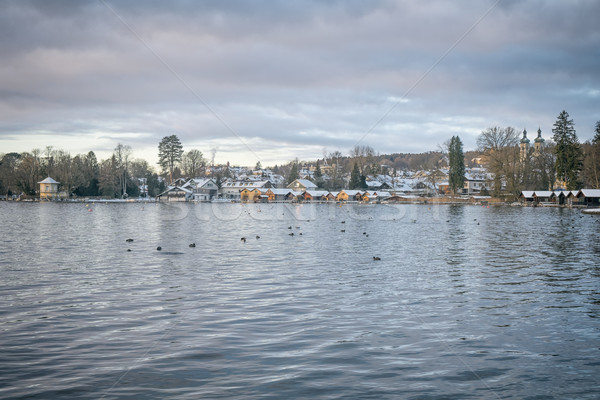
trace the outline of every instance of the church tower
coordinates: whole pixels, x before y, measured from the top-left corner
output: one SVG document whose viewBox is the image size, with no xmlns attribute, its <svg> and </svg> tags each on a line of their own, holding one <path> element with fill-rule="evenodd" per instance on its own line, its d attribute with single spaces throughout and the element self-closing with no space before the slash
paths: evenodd
<svg viewBox="0 0 600 400">
<path fill-rule="evenodd" d="M 527 137 L 527 132 L 525 128 L 523 132 L 523 137 L 520 141 L 520 158 L 521 162 L 522 162 L 526 160 L 529 149 L 529 145 L 530 141 Z"/>
<path fill-rule="evenodd" d="M 545 140 L 541 137 L 541 128 L 538 128 L 538 132 L 537 130 L 538 135 L 536 139 L 534 139 L 534 153 L 535 155 L 539 155 L 544 145 Z"/>
</svg>

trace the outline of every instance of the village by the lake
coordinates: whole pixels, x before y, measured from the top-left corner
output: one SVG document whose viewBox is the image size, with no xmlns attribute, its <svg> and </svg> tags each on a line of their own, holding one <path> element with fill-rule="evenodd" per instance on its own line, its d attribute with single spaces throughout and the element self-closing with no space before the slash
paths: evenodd
<svg viewBox="0 0 600 400">
<path fill-rule="evenodd" d="M 176 134 L 165 137 L 159 146 L 162 174 L 155 173 L 145 160 L 129 160 L 131 147 L 119 144 L 111 158 L 98 163 L 93 152 L 72 157 L 67 153 L 47 147 L 46 158 L 39 149 L 26 154 L 10 153 L 3 156 L 0 165 L 0 183 L 3 187 L 2 200 L 16 201 L 107 202 L 213 202 L 271 203 L 275 202 L 350 203 L 477 204 L 598 208 L 600 204 L 600 123 L 595 140 L 580 145 L 574 136 L 561 146 L 543 138 L 539 128 L 532 146 L 526 130 L 519 134 L 512 128 L 490 128 L 480 135 L 481 150 L 463 153 L 461 138 L 455 136 L 446 144 L 445 150 L 421 154 L 379 155 L 369 145 L 355 146 L 346 157 L 339 151 L 312 162 L 294 160 L 287 165 L 263 168 L 259 161 L 254 168 L 210 163 L 198 150 L 185 151 Z M 561 140 L 562 130 L 573 136 L 567 112 L 563 111 L 556 124 L 554 139 Z M 37 181 L 43 172 L 56 174 Z M 506 143 L 501 148 L 494 144 L 501 139 Z M 163 144 L 169 144 L 171 153 L 162 148 Z M 420 155 L 420 162 L 409 162 Z"/>
<path fill-rule="evenodd" d="M 3 0 L 1 8 L 0 127 L 0 400 L 282 400 L 460 400 L 465 399 L 600 400 L 600 0 L 368 1 L 255 1 Z"/>
</svg>

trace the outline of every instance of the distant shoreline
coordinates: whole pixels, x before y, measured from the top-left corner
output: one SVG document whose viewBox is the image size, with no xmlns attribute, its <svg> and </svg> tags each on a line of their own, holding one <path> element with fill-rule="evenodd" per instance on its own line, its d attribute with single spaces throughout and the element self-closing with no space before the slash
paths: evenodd
<svg viewBox="0 0 600 400">
<path fill-rule="evenodd" d="M 316 204 L 320 204 L 340 206 L 345 205 L 392 205 L 401 204 L 424 205 L 470 205 L 487 207 L 492 206 L 527 207 L 552 208 L 576 208 L 583 209 L 582 212 L 586 214 L 600 214 L 600 208 L 592 208 L 588 209 L 583 205 L 574 205 L 570 206 L 555 204 L 541 204 L 533 206 L 529 204 L 518 202 L 508 202 L 495 198 L 478 199 L 472 198 L 431 197 L 433 198 L 420 197 L 401 199 L 400 200 L 372 202 L 350 201 L 302 201 L 278 200 L 266 202 L 244 202 L 239 200 L 223 201 L 203 201 L 199 202 L 189 201 L 158 201 L 154 198 L 148 199 L 79 199 L 57 200 L 24 199 L 18 200 L 3 200 L 3 202 L 32 204 L 30 203 L 87 204 L 91 203 L 96 204 L 177 204 L 181 203 L 194 204 L 242 204 L 246 205 L 251 204 L 261 205 L 272 204 L 288 204 L 293 205 Z"/>
</svg>

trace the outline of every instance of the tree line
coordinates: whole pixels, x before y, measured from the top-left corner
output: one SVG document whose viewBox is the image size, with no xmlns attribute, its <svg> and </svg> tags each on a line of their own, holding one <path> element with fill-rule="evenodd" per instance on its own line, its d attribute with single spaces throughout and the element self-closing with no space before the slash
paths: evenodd
<svg viewBox="0 0 600 400">
<path fill-rule="evenodd" d="M 161 169 L 160 176 L 145 159 L 132 159 L 132 147 L 119 143 L 108 158 L 99 161 L 93 151 L 72 156 L 66 151 L 48 146 L 44 149 L 34 149 L 29 152 L 0 154 L 0 193 L 4 195 L 21 194 L 34 197 L 39 189 L 38 182 L 49 176 L 59 182 L 61 190 L 70 196 L 120 198 L 144 196 L 153 197 L 165 190 L 167 183 L 171 183 L 174 177 L 186 176 L 195 177 L 200 176 L 206 166 L 206 161 L 200 151 L 193 149 L 185 152 L 177 136 L 171 135 L 163 138 L 159 144 L 159 165 Z"/>
<path fill-rule="evenodd" d="M 583 187 L 600 188 L 600 121 L 596 122 L 594 138 L 580 145 L 572 120 L 566 111 L 562 111 L 552 128 L 553 136 L 537 149 L 532 145 L 524 155 L 520 148 L 520 133 L 511 127 L 490 127 L 477 137 L 477 150 L 464 153 L 459 136 L 454 136 L 437 151 L 414 154 L 379 154 L 369 145 L 357 145 L 345 156 L 339 150 L 328 153 L 315 162 L 301 162 L 297 160 L 272 168 L 273 173 L 284 176 L 288 183 L 299 177 L 301 168 L 313 168 L 313 179 L 319 187 L 330 190 L 338 189 L 347 185 L 351 189 L 362 189 L 366 187 L 366 177 L 381 174 L 397 177 L 400 170 L 426 170 L 430 172 L 428 179 L 434 184 L 440 180 L 442 168 L 448 168 L 448 182 L 451 190 L 456 193 L 464 184 L 465 165 L 473 166 L 471 159 L 481 155 L 488 169 L 494 176 L 493 195 L 498 196 L 505 194 L 516 196 L 523 190 L 552 190 L 557 181 L 563 183 L 569 190 Z M 143 159 L 132 159 L 130 146 L 119 143 L 109 158 L 98 161 L 94 152 L 72 156 L 67 151 L 55 149 L 51 146 L 22 153 L 11 152 L 0 156 L 0 194 L 22 193 L 34 197 L 38 189 L 38 182 L 49 176 L 60 182 L 62 189 L 70 195 L 121 198 L 132 196 L 155 196 L 165 190 L 167 184 L 180 177 L 197 177 L 205 175 L 208 163 L 200 150 L 192 149 L 185 152 L 177 135 L 164 136 L 158 146 L 160 175 Z M 217 183 L 231 176 L 228 166 L 210 170 Z M 262 170 L 259 161 L 256 168 Z"/>
<path fill-rule="evenodd" d="M 159 177 L 150 167 L 147 161 L 142 159 L 131 159 L 131 147 L 119 143 L 109 158 L 99 161 L 93 151 L 75 156 L 71 156 L 69 152 L 49 146 L 43 150 L 35 149 L 29 152 L 18 153 L 14 152 L 4 154 L 0 160 L 0 187 L 2 194 L 8 195 L 22 193 L 28 196 L 34 196 L 39 188 L 38 182 L 49 176 L 59 182 L 61 189 L 69 195 L 84 196 L 98 196 L 116 198 L 145 195 L 154 196 L 164 189 L 164 184 L 160 182 Z"/>
<path fill-rule="evenodd" d="M 563 110 L 552 127 L 553 139 L 540 142 L 538 147 L 535 142 L 540 138 L 535 138 L 533 146 L 527 146 L 529 139 L 524 136 L 520 140 L 520 133 L 511 127 L 491 127 L 481 133 L 477 139 L 478 151 L 484 155 L 489 171 L 494 174 L 493 196 L 502 196 L 501 190 L 504 184 L 506 194 L 516 196 L 523 190 L 554 190 L 557 183 L 570 191 L 584 187 L 600 189 L 600 120 L 595 125 L 595 134 L 592 140 L 580 144 L 574 127 L 575 125 L 568 112 Z"/>
</svg>

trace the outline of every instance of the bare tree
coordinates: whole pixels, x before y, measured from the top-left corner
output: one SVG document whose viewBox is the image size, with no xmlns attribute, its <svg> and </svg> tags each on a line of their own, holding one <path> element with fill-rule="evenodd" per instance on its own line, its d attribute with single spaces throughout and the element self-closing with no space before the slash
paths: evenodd
<svg viewBox="0 0 600 400">
<path fill-rule="evenodd" d="M 510 191 L 514 192 L 517 187 L 516 183 L 519 175 L 517 169 L 520 165 L 514 155 L 516 150 L 517 157 L 518 155 L 519 134 L 514 128 L 510 127 L 503 128 L 497 127 L 492 127 L 482 132 L 477 139 L 477 144 L 479 148 L 487 157 L 489 170 L 494 176 L 494 195 L 499 197 L 501 190 L 503 181 L 507 183 Z"/>
<path fill-rule="evenodd" d="M 517 146 L 519 143 L 519 133 L 514 128 L 510 127 L 503 128 L 497 127 L 492 127 L 482 132 L 477 139 L 477 144 L 480 151 L 499 150 L 506 147 Z"/>
<path fill-rule="evenodd" d="M 118 176 L 119 185 L 122 197 L 127 197 L 127 185 L 128 171 L 129 157 L 131 156 L 132 150 L 130 146 L 119 143 L 114 150 L 114 155 L 116 163 L 115 165 L 115 169 Z"/>
<path fill-rule="evenodd" d="M 196 149 L 192 149 L 184 153 L 182 159 L 182 166 L 184 175 L 189 178 L 194 178 L 200 176 L 201 171 L 206 165 L 206 160 L 203 156 L 203 153 Z"/>
</svg>

